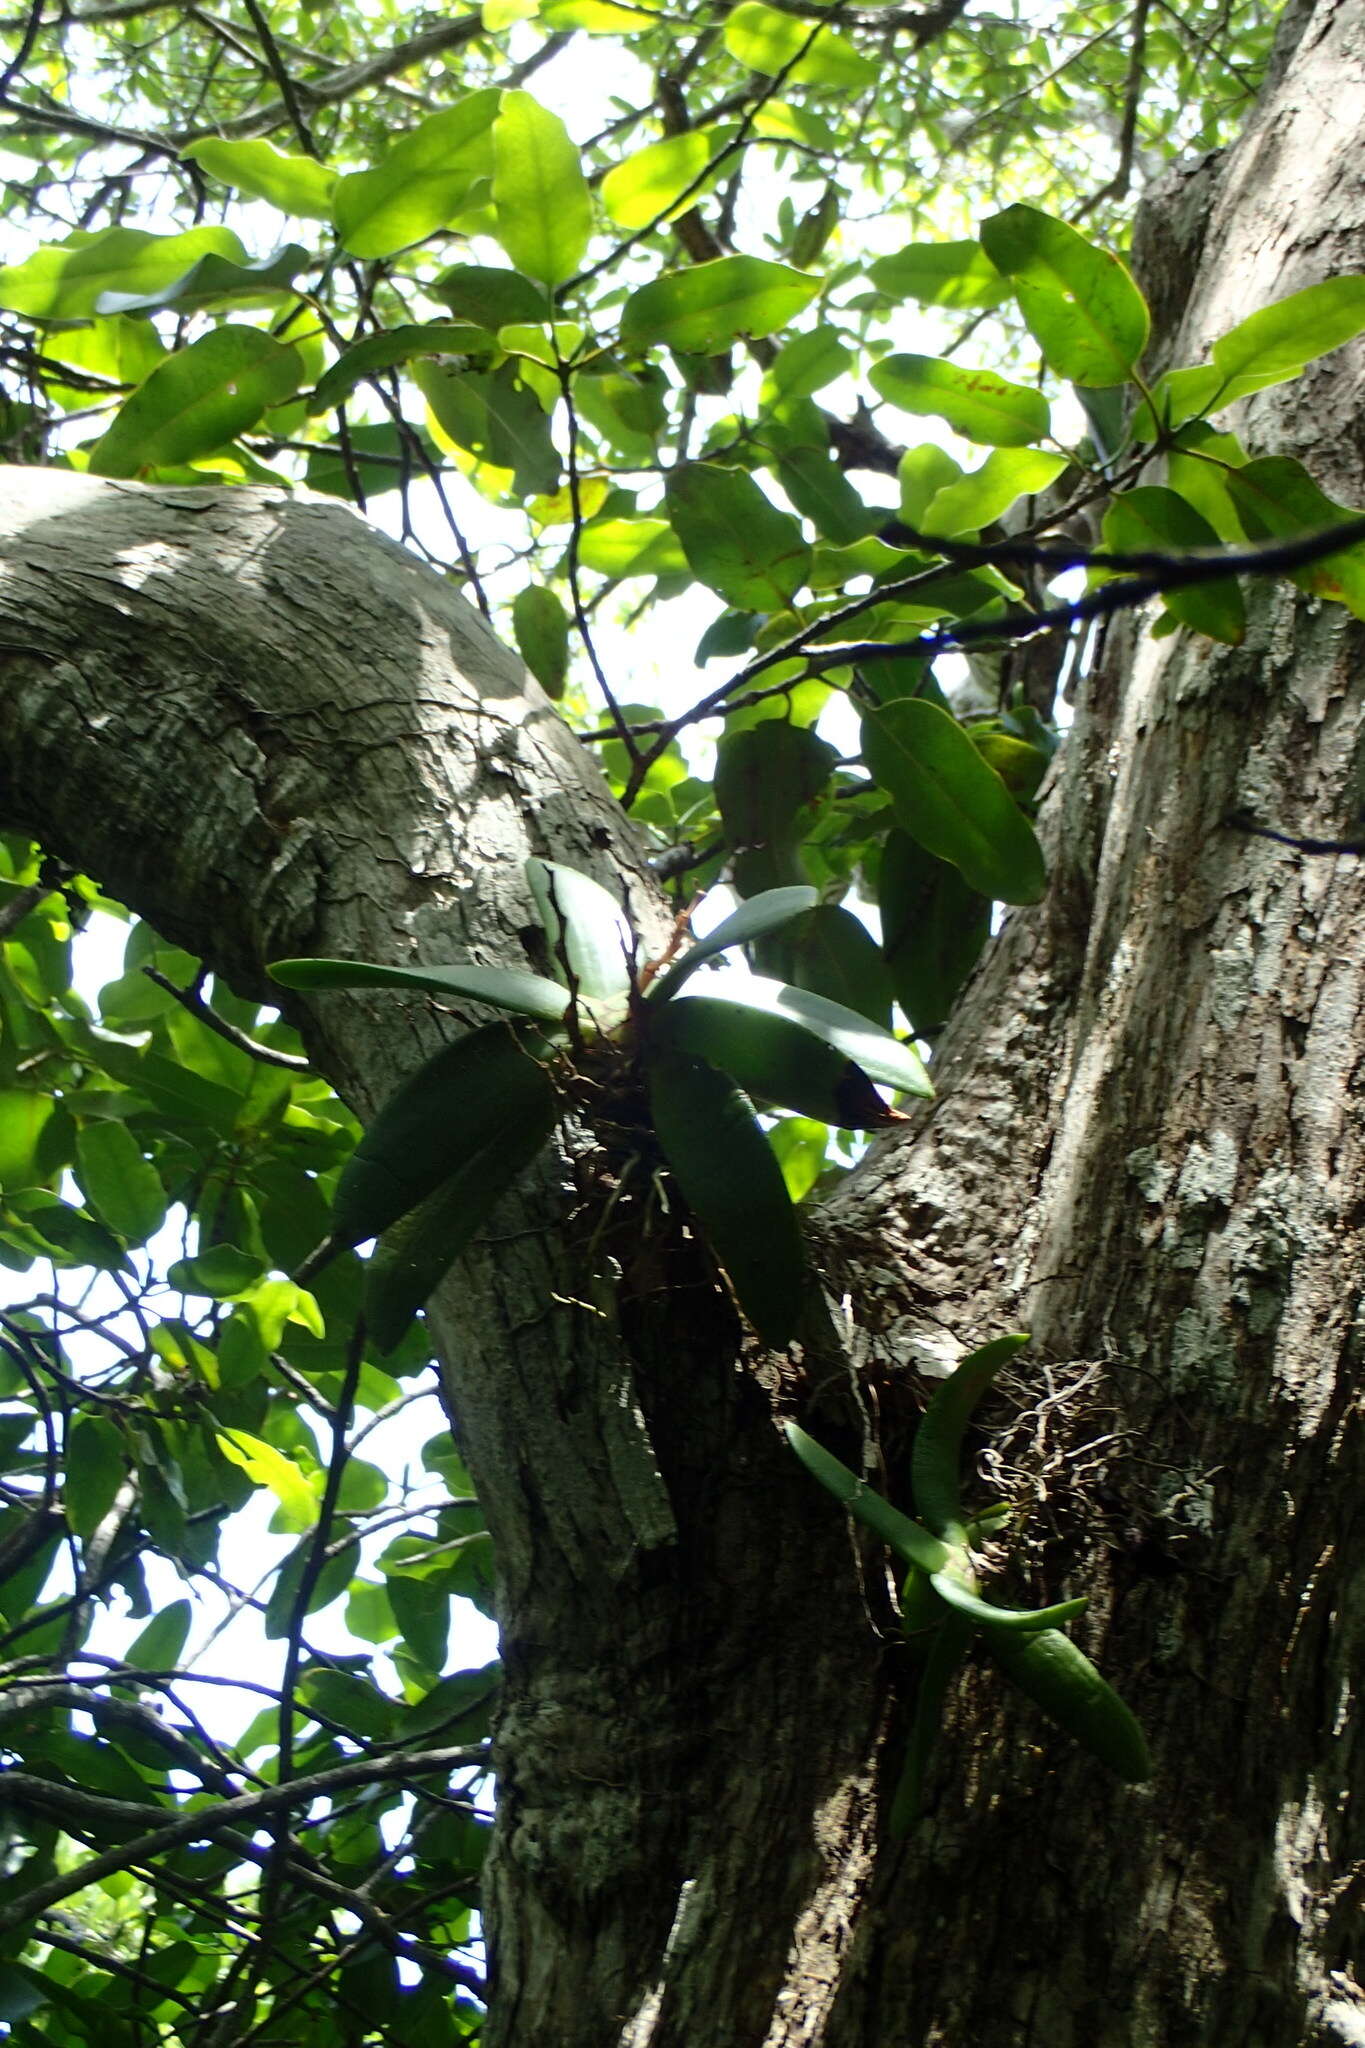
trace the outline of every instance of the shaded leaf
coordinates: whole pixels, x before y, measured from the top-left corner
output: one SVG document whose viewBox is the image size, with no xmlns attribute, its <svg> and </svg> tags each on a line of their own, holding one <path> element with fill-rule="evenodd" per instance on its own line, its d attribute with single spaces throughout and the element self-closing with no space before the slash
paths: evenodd
<svg viewBox="0 0 1365 2048">
<path fill-rule="evenodd" d="M 161 363 L 121 408 L 112 425 L 90 453 L 89 468 L 97 475 L 128 478 L 143 470 L 180 465 L 220 449 L 258 422 L 266 408 L 293 394 L 302 378 L 302 362 L 297 351 L 256 328 L 228 325 L 215 328 Z"/>
<path fill-rule="evenodd" d="M 665 499 L 671 525 L 696 576 L 739 610 L 779 610 L 787 604 L 809 574 L 811 550 L 794 518 L 776 508 L 747 473 L 702 462 L 673 467 L 668 476 Z"/>
<path fill-rule="evenodd" d="M 898 824 L 928 850 L 956 863 L 971 886 L 986 895 L 1013 903 L 1030 903 L 1040 898 L 1047 882 L 1041 852 L 1031 826 L 961 727 L 949 714 L 920 699 L 902 698 L 864 710 L 862 724 L 864 756 L 875 780 L 892 798 Z"/>
</svg>

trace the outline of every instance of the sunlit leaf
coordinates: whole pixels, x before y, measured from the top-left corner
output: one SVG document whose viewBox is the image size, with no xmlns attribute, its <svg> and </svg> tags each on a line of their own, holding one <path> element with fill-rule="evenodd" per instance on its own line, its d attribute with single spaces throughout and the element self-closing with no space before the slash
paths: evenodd
<svg viewBox="0 0 1365 2048">
<path fill-rule="evenodd" d="M 336 173 L 309 156 L 284 154 L 264 139 L 226 140 L 213 137 L 203 137 L 184 146 L 183 156 L 200 164 L 211 176 L 234 189 L 274 205 L 288 215 L 330 220 Z"/>
<path fill-rule="evenodd" d="M 140 294 L 155 293 L 185 274 L 204 255 L 215 254 L 238 264 L 246 262 L 246 253 L 238 237 L 224 226 L 202 226 L 171 237 L 124 227 L 72 234 L 62 243 L 38 249 L 22 263 L 0 268 L 0 306 L 40 319 L 75 319 L 92 316 L 105 292 Z"/>
<path fill-rule="evenodd" d="M 912 243 L 893 254 L 879 258 L 869 266 L 868 275 L 879 291 L 896 300 L 908 299 L 949 308 L 993 308 L 1010 296 L 1011 286 L 976 240 Z"/>
<path fill-rule="evenodd" d="M 878 66 L 847 39 L 828 29 L 820 29 L 807 19 L 782 12 L 757 0 L 744 0 L 726 16 L 723 34 L 726 47 L 738 61 L 753 70 L 770 75 L 783 74 L 786 82 L 838 90 L 857 90 L 875 81 Z"/>
<path fill-rule="evenodd" d="M 578 267 L 588 243 L 592 224 L 591 198 L 578 151 L 561 120 L 524 91 L 504 92 L 493 130 L 494 164 L 492 195 L 496 213 L 496 237 L 514 266 L 552 289 L 569 279 Z"/>
<path fill-rule="evenodd" d="M 630 231 L 668 214 L 680 195 L 704 174 L 717 145 L 713 132 L 696 128 L 647 145 L 611 168 L 601 183 L 603 203 L 615 224 Z"/>
<path fill-rule="evenodd" d="M 492 175 L 492 127 L 501 95 L 493 87 L 469 94 L 452 108 L 430 116 L 394 144 L 374 168 L 340 177 L 333 196 L 334 220 L 344 246 L 355 255 L 368 258 L 382 257 L 422 240 L 459 214 L 479 180 Z"/>
<path fill-rule="evenodd" d="M 1048 402 L 1039 391 L 1013 383 L 991 370 L 971 370 L 951 362 L 910 354 L 892 354 L 873 366 L 868 375 L 876 391 L 900 409 L 914 414 L 939 416 L 967 439 L 989 446 L 1022 446 L 1048 436 L 1050 421 Z"/>
<path fill-rule="evenodd" d="M 302 367 L 298 352 L 259 329 L 232 325 L 217 327 L 163 361 L 124 405 L 112 425 L 90 454 L 90 468 L 95 474 L 125 478 L 145 470 L 185 463 L 218 449 L 255 424 L 269 406 L 292 394 L 299 386 Z"/>
<path fill-rule="evenodd" d="M 1070 225 L 1027 205 L 1015 205 L 982 224 L 981 241 L 990 260 L 1010 279 L 1026 322 L 1042 347 L 1049 365 L 1060 375 L 1081 386 L 1107 387 L 1123 383 L 1142 357 L 1151 327 L 1145 300 L 1120 258 L 1091 242 Z"/>
<path fill-rule="evenodd" d="M 789 267 L 748 256 L 730 256 L 655 279 L 634 292 L 626 302 L 621 325 L 622 343 L 630 349 L 659 344 L 702 355 L 713 354 L 740 335 L 762 337 L 789 323 L 809 304 L 819 287 L 819 281 Z"/>
</svg>

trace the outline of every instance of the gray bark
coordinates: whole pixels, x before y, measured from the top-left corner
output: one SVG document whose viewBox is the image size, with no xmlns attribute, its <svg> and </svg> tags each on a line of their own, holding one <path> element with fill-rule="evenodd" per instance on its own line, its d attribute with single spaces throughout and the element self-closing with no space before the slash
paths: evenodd
<svg viewBox="0 0 1365 2048">
<path fill-rule="evenodd" d="M 1225 828 L 1238 807 L 1303 833 L 1352 829 L 1361 754 L 1360 626 L 1286 587 L 1258 595 L 1243 648 L 1117 632 L 1083 696 L 1045 816 L 1054 880 L 1045 904 L 1011 917 L 965 997 L 942 1051 L 937 1102 L 875 1151 L 811 1228 L 840 1334 L 818 1357 L 758 1360 L 683 1243 L 604 1299 L 561 1169 L 504 1207 L 435 1310 L 449 1398 L 497 1538 L 509 1697 L 498 1739 L 503 1794 L 489 1900 L 496 1987 L 490 2041 L 571 2048 L 842 2047 L 1330 2048 L 1365 2041 L 1360 1949 L 1364 1746 L 1356 1712 L 1365 1606 L 1359 1538 L 1362 1032 L 1365 934 L 1359 861 L 1309 858 Z M 264 960 L 297 951 L 525 959 L 519 859 L 530 848 L 628 879 L 642 921 L 654 912 L 636 841 L 553 713 L 448 588 L 340 511 L 263 494 L 163 491 L 18 473 L 0 538 L 0 817 L 32 829 L 257 994 Z M 964 1684 L 935 1764 L 926 1819 L 899 1845 L 881 1824 L 914 1681 L 899 1665 L 885 1575 L 778 1447 L 771 1413 L 795 1410 L 896 1487 L 926 1379 L 978 1338 L 1024 1324 L 1036 1339 L 987 1416 L 983 1469 L 1030 1509 L 1005 1587 L 1014 1598 L 1091 1591 L 1082 1639 L 1137 1707 L 1157 1754 L 1152 1786 L 1123 1789 L 982 1670 Z M 1362 11 L 1319 6 L 1238 148 L 1203 178 L 1194 220 L 1149 248 L 1185 266 L 1159 297 L 1183 361 L 1257 305 L 1359 262 Z M 1260 452 L 1297 451 L 1338 497 L 1365 499 L 1357 350 L 1251 405 L 1245 431 Z M 365 1112 L 440 1032 L 422 1007 L 336 996 L 296 1008 L 322 1070 Z"/>
</svg>

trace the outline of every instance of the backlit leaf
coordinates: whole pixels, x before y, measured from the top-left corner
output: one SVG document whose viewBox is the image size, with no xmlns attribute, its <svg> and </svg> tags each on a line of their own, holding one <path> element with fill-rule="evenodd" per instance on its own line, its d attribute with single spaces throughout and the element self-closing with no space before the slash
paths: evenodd
<svg viewBox="0 0 1365 2048">
<path fill-rule="evenodd" d="M 939 416 L 967 439 L 989 446 L 1024 446 L 1047 436 L 1051 422 L 1047 400 L 1036 390 L 1016 384 L 989 370 L 972 370 L 950 362 L 912 354 L 892 354 L 873 366 L 868 375 L 875 389 L 897 408 L 914 414 Z"/>
<path fill-rule="evenodd" d="M 1079 386 L 1110 387 L 1124 382 L 1141 358 L 1150 332 L 1150 316 L 1143 296 L 1120 258 L 1090 242 L 1070 225 L 1027 205 L 1015 205 L 982 224 L 981 241 L 990 259 L 1011 281 L 1023 315 L 1053 370 Z"/>
<path fill-rule="evenodd" d="M 132 477 L 140 471 L 187 463 L 221 448 L 258 422 L 266 408 L 291 395 L 299 387 L 302 365 L 298 352 L 258 328 L 228 325 L 215 328 L 161 363 L 122 407 L 110 428 L 90 453 L 90 470 L 99 476 Z"/>
<path fill-rule="evenodd" d="M 383 257 L 422 240 L 460 214 L 479 180 L 492 175 L 492 128 L 501 95 L 491 87 L 468 95 L 452 108 L 430 116 L 392 146 L 375 168 L 341 177 L 334 191 L 333 214 L 342 242 L 351 253 L 364 258 Z"/>
<path fill-rule="evenodd" d="M 247 256 L 240 239 L 224 226 L 202 226 L 171 237 L 123 227 L 71 234 L 64 242 L 39 249 L 22 263 L 0 268 L 0 306 L 39 319 L 75 319 L 92 316 L 106 291 L 129 294 L 156 293 L 189 270 L 204 255 L 213 253 L 242 264 Z"/>
<path fill-rule="evenodd" d="M 181 155 L 200 164 L 214 178 L 240 192 L 264 200 L 290 215 L 330 220 L 336 173 L 308 156 L 283 153 L 265 139 L 227 140 L 204 136 L 185 146 Z"/>
<path fill-rule="evenodd" d="M 729 53 L 750 69 L 769 75 L 784 74 L 784 82 L 841 90 L 858 90 L 876 80 L 878 66 L 845 38 L 825 28 L 812 33 L 813 24 L 805 18 L 787 14 L 756 0 L 744 0 L 727 15 L 722 34 Z"/>
<path fill-rule="evenodd" d="M 807 578 L 812 552 L 795 519 L 776 508 L 746 472 L 697 462 L 670 470 L 665 495 L 670 522 L 697 577 L 738 609 L 771 611 L 783 608 Z"/>
<path fill-rule="evenodd" d="M 657 278 L 631 294 L 622 315 L 621 338 L 627 348 L 644 348 L 657 344 L 701 355 L 711 355 L 739 336 L 762 337 L 789 323 L 809 304 L 819 288 L 819 280 L 789 267 L 748 256 L 730 256 Z"/>
<path fill-rule="evenodd" d="M 497 238 L 514 267 L 552 288 L 566 281 L 577 270 L 590 237 L 592 221 L 591 199 L 578 151 L 561 120 L 524 91 L 507 91 L 501 95 L 501 105 L 493 130 L 494 165 L 492 190 Z"/>
</svg>

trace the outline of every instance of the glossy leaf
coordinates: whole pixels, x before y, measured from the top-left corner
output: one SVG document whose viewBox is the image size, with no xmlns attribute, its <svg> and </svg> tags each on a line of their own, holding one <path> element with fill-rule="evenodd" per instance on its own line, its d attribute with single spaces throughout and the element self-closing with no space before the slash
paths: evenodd
<svg viewBox="0 0 1365 2048">
<path fill-rule="evenodd" d="M 895 997 L 916 1033 L 935 1033 L 946 1023 L 956 996 L 981 953 L 990 930 L 990 899 L 973 889 L 957 867 L 922 848 L 909 834 L 893 829 L 884 842 L 879 873 L 878 900 L 883 932 L 883 948 Z"/>
<path fill-rule="evenodd" d="M 104 293 L 147 294 L 157 293 L 185 273 L 205 255 L 215 254 L 240 264 L 247 258 L 239 238 L 224 226 L 202 226 L 171 237 L 123 227 L 71 234 L 64 242 L 38 249 L 22 263 L 0 268 L 0 307 L 41 320 L 67 320 L 93 317 Z"/>
<path fill-rule="evenodd" d="M 591 233 L 592 203 L 577 149 L 561 120 L 524 91 L 505 91 L 493 130 L 494 164 L 492 193 L 498 240 L 515 268 L 553 289 L 571 277 L 580 264 Z"/>
<path fill-rule="evenodd" d="M 788 267 L 749 256 L 724 257 L 655 279 L 632 293 L 622 314 L 621 337 L 624 347 L 643 349 L 657 344 L 702 355 L 713 354 L 741 335 L 759 339 L 790 323 L 813 299 L 820 281 Z"/>
<path fill-rule="evenodd" d="M 906 299 L 953 309 L 991 309 L 1010 297 L 1011 286 L 976 240 L 913 243 L 870 264 L 868 274 L 877 290 L 898 301 Z"/>
<path fill-rule="evenodd" d="M 481 1139 L 476 1148 L 467 1150 L 440 1185 L 384 1233 L 366 1268 L 364 1303 L 369 1332 L 381 1356 L 390 1353 L 402 1342 L 412 1321 L 448 1271 L 488 1222 L 490 1209 L 530 1165 L 552 1133 L 557 1112 L 556 1095 L 546 1079 L 543 1090 L 524 1084 L 515 1105 L 505 1088 L 497 1102 L 482 1106 L 465 1129 Z M 395 1611 L 407 1635 L 405 1620 L 395 1599 Z"/>
<path fill-rule="evenodd" d="M 266 408 L 292 395 L 301 381 L 302 363 L 297 351 L 256 328 L 228 325 L 214 328 L 184 349 L 166 358 L 122 407 L 110 428 L 90 452 L 89 468 L 96 475 L 128 478 L 142 471 L 184 464 L 222 448 L 259 421 Z"/>
<path fill-rule="evenodd" d="M 1120 258 L 1092 243 L 1068 224 L 1027 205 L 1014 205 L 982 225 L 981 242 L 990 260 L 1010 279 L 1024 317 L 1054 372 L 1080 386 L 1105 388 L 1125 382 L 1143 355 L 1150 331 L 1150 318 L 1144 298 Z"/>
<path fill-rule="evenodd" d="M 1257 311 L 1212 344 L 1210 364 L 1173 370 L 1160 380 L 1153 395 L 1153 406 L 1140 408 L 1135 430 L 1142 439 L 1153 437 L 1153 408 L 1158 422 L 1176 426 L 1196 415 L 1221 409 L 1243 396 L 1294 379 L 1307 364 L 1365 331 L 1365 275 L 1355 274 L 1321 281 Z"/>
<path fill-rule="evenodd" d="M 381 1233 L 497 1142 L 514 1145 L 522 1128 L 537 1130 L 536 1150 L 553 1124 L 558 1099 L 549 1075 L 534 1053 L 535 1037 L 528 1029 L 495 1022 L 465 1034 L 440 1050 L 386 1100 L 343 1171 L 333 1200 L 331 1230 L 336 1240 L 351 1246 Z"/>
<path fill-rule="evenodd" d="M 648 1044 L 717 1066 L 752 1097 L 828 1125 L 856 1129 L 879 1128 L 898 1119 L 857 1064 L 792 1017 L 691 992 L 664 1005 L 651 1023 Z"/>
<path fill-rule="evenodd" d="M 1051 429 L 1048 401 L 1036 390 L 1013 383 L 991 370 L 972 370 L 951 362 L 912 354 L 892 354 L 873 366 L 868 378 L 878 393 L 904 412 L 939 416 L 967 439 L 987 446 L 1023 446 L 1046 437 Z"/>
<path fill-rule="evenodd" d="M 336 173 L 309 156 L 283 153 L 265 139 L 228 140 L 212 137 L 202 137 L 186 145 L 181 155 L 198 163 L 212 177 L 238 191 L 270 203 L 289 215 L 331 220 Z"/>
<path fill-rule="evenodd" d="M 941 1570 L 951 1557 L 950 1549 L 915 1521 L 900 1512 L 795 1423 L 788 1421 L 784 1426 L 788 1441 L 806 1469 L 839 1501 L 853 1517 L 880 1537 L 903 1561 L 930 1575 Z"/>
<path fill-rule="evenodd" d="M 1143 1782 L 1152 1775 L 1152 1761 L 1141 1728 L 1129 1709 L 1075 1644 L 1057 1630 L 1017 1634 L 983 1632 L 988 1649 L 1008 1678 L 1083 1746 L 1128 1782 Z"/>
<path fill-rule="evenodd" d="M 561 863 L 532 858 L 525 863 L 525 871 L 547 939 L 554 968 L 587 1002 L 623 998 L 631 986 L 631 967 L 635 943 L 631 925 L 621 902 L 591 877 Z"/>
<path fill-rule="evenodd" d="M 976 532 L 1000 518 L 1019 497 L 1041 492 L 1067 468 L 1068 457 L 1035 448 L 995 448 L 977 469 L 937 490 L 915 523 L 925 533 L 947 537 Z"/>
<path fill-rule="evenodd" d="M 205 254 L 186 271 L 159 289 L 143 291 L 105 290 L 97 300 L 97 311 L 104 316 L 130 315 L 172 309 L 183 314 L 206 308 L 268 306 L 290 292 L 295 276 L 308 260 L 308 250 L 293 242 L 256 262 L 238 262 L 217 253 Z"/>
<path fill-rule="evenodd" d="M 784 1347 L 796 1332 L 804 1287 L 804 1260 L 799 1229 L 780 1169 L 743 1092 L 713 1066 L 665 1053 L 649 1058 L 647 1073 L 653 1127 L 674 1177 L 705 1229 L 707 1239 L 728 1276 L 742 1309 L 767 1346 Z"/>
<path fill-rule="evenodd" d="M 546 584 L 530 584 L 517 594 L 512 607 L 513 629 L 519 651 L 527 667 L 549 697 L 556 701 L 563 697 L 569 666 L 569 621 L 563 606 L 555 592 Z"/>
<path fill-rule="evenodd" d="M 892 988 L 881 950 L 865 924 L 845 906 L 829 903 L 817 906 L 754 949 L 754 966 L 760 973 L 839 1004 L 889 1033 L 892 1019 Z"/>
<path fill-rule="evenodd" d="M 664 498 L 671 525 L 696 576 L 740 610 L 779 610 L 786 606 L 809 574 L 811 550 L 796 521 L 773 505 L 747 472 L 696 462 L 670 470 Z"/>
<path fill-rule="evenodd" d="M 563 985 L 527 971 L 458 964 L 408 968 L 356 961 L 302 958 L 277 961 L 268 968 L 271 978 L 283 986 L 303 990 L 400 987 L 486 1004 L 549 1024 L 562 1023 L 568 1003 Z"/>
<path fill-rule="evenodd" d="M 601 193 L 606 210 L 617 225 L 630 231 L 668 214 L 681 193 L 691 187 L 709 165 L 716 146 L 714 134 L 704 129 L 691 129 L 645 146 L 612 167 L 602 180 Z"/>
<path fill-rule="evenodd" d="M 1001 1636 L 1018 1632 L 1035 1632 L 1074 1618 L 1084 1611 L 1089 1599 L 1083 1596 L 1034 1610 L 1000 1608 L 984 1600 L 964 1584 L 951 1565 L 948 1569 L 930 1574 L 932 1587 L 948 1605 L 980 1626 L 988 1623 Z"/>
<path fill-rule="evenodd" d="M 456 217 L 468 202 L 479 181 L 492 175 L 492 128 L 501 95 L 491 88 L 471 93 L 447 110 L 431 115 L 393 145 L 374 168 L 339 178 L 333 197 L 334 218 L 342 243 L 352 254 L 364 258 L 381 258 L 420 241 Z"/>
<path fill-rule="evenodd" d="M 817 1034 L 861 1067 L 873 1081 L 904 1093 L 927 1096 L 934 1092 L 916 1050 L 854 1011 L 810 991 L 763 976 L 720 973 L 706 984 L 706 994 L 723 997 L 726 1001 L 785 1016 Z M 773 895 L 790 893 L 776 890 Z"/>
<path fill-rule="evenodd" d="M 870 772 L 892 799 L 898 825 L 930 851 L 958 866 L 970 885 L 985 895 L 1015 904 L 1039 900 L 1047 882 L 1041 851 L 1031 826 L 964 731 L 950 715 L 924 700 L 902 698 L 864 711 L 862 725 L 864 755 Z"/>
<path fill-rule="evenodd" d="M 966 1532 L 961 1503 L 959 1475 L 964 1434 L 975 1407 L 1000 1370 L 1030 1341 L 1026 1334 L 1013 1334 L 991 1341 L 966 1356 L 935 1391 L 917 1427 L 912 1452 L 912 1487 L 916 1508 L 931 1529 L 950 1543 L 966 1543 Z"/>
<path fill-rule="evenodd" d="M 846 38 L 824 28 L 813 35 L 810 22 L 764 4 L 762 0 L 743 0 L 726 17 L 722 33 L 726 48 L 737 61 L 755 71 L 769 75 L 781 74 L 792 83 L 839 91 L 856 91 L 872 83 L 877 77 L 877 65 Z"/>
<path fill-rule="evenodd" d="M 746 945 L 811 908 L 818 899 L 816 890 L 807 885 L 793 885 L 765 892 L 746 901 L 708 934 L 696 941 L 689 950 L 650 986 L 649 997 L 655 1002 L 669 1000 L 701 965 L 734 946 Z"/>
<path fill-rule="evenodd" d="M 1102 530 L 1103 546 L 1113 551 L 1161 550 L 1179 555 L 1220 546 L 1220 537 L 1198 510 L 1173 490 L 1149 484 L 1133 488 L 1115 499 L 1105 515 Z M 1174 618 L 1224 644 L 1240 645 L 1245 635 L 1245 606 L 1237 579 L 1231 577 L 1169 590 L 1164 595 L 1165 610 Z"/>
<path fill-rule="evenodd" d="M 893 1840 L 903 1837 L 918 1819 L 923 1805 L 925 1775 L 941 1722 L 948 1690 L 962 1663 L 973 1634 L 970 1624 L 961 1616 L 945 1615 L 935 1628 L 918 1681 L 906 1749 L 887 1824 Z"/>
</svg>

